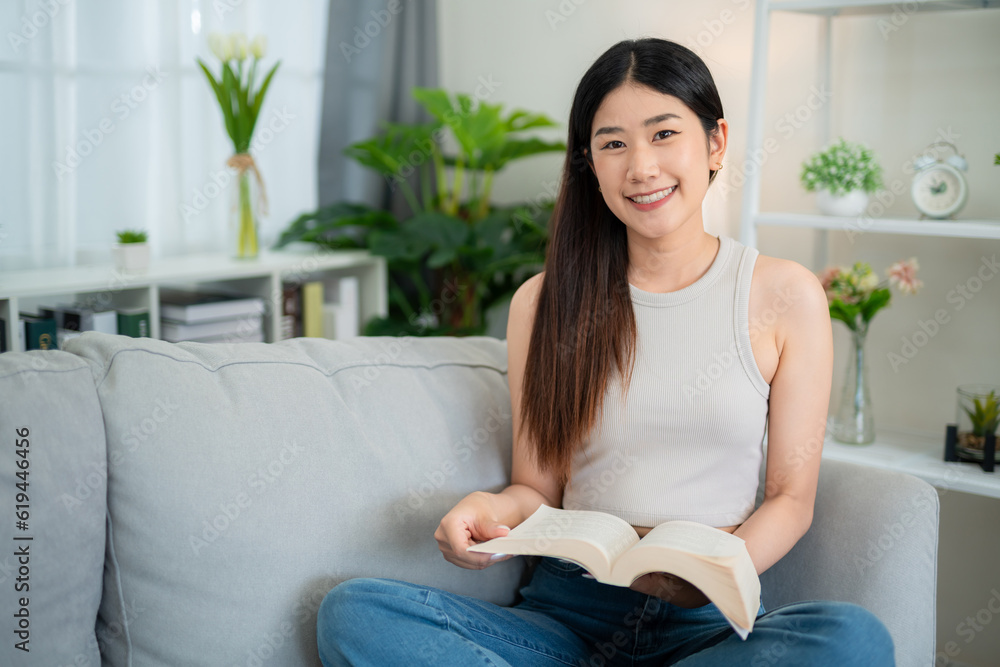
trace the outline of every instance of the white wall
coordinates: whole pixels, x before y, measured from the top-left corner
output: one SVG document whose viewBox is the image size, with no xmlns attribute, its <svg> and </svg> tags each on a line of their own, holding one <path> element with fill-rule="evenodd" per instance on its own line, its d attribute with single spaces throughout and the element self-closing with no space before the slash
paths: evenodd
<svg viewBox="0 0 1000 667">
<path fill-rule="evenodd" d="M 705 204 L 706 230 L 738 237 L 746 138 L 755 3 L 745 0 L 662 1 L 556 0 L 440 0 L 441 84 L 451 90 L 472 92 L 486 80 L 496 86 L 489 101 L 547 113 L 563 124 L 554 136 L 563 137 L 572 96 L 581 75 L 599 54 L 620 39 L 653 35 L 677 41 L 699 51 L 714 74 L 732 130 L 726 164 Z M 1000 143 L 1000 9 L 888 17 L 846 17 L 835 22 L 831 96 L 823 103 L 831 118 L 830 136 L 865 142 L 873 148 L 884 169 L 886 184 L 906 187 L 903 195 L 887 201 L 886 216 L 917 217 L 908 195 L 910 178 L 903 165 L 942 133 L 949 134 L 969 162 L 970 200 L 960 217 L 1000 219 L 1000 167 L 991 163 Z M 869 337 L 872 387 L 878 426 L 938 433 L 955 417 L 954 387 L 963 383 L 1000 381 L 1000 280 L 988 280 L 971 299 L 957 298 L 956 286 L 972 278 L 986 256 L 1000 255 L 1000 243 L 907 236 L 865 234 L 851 240 L 841 233 L 829 233 L 830 264 L 867 260 L 880 275 L 896 259 L 917 256 L 926 288 L 917 296 L 899 297 L 875 319 Z M 815 212 L 814 198 L 798 185 L 799 165 L 824 142 L 823 113 L 808 108 L 818 76 L 821 21 L 815 17 L 779 15 L 772 24 L 771 61 L 765 136 L 773 136 L 780 147 L 763 164 L 762 209 Z M 970 641 L 961 624 L 986 606 L 993 588 L 1000 590 L 999 502 L 952 492 L 943 495 L 939 638 L 939 651 L 952 641 L 961 649 L 955 660 L 974 665 L 994 665 L 1000 652 L 1000 632 L 977 632 Z M 562 159 L 545 155 L 520 163 L 497 179 L 496 195 L 500 201 L 522 201 L 552 192 Z M 812 268 L 812 231 L 762 228 L 757 245 L 764 254 L 792 258 Z M 903 336 L 911 338 L 938 309 L 945 309 L 948 322 L 906 363 L 892 368 L 887 353 L 901 353 Z M 848 342 L 843 326 L 835 323 L 837 352 L 834 402 Z M 971 570 L 985 568 L 980 581 Z"/>
</svg>

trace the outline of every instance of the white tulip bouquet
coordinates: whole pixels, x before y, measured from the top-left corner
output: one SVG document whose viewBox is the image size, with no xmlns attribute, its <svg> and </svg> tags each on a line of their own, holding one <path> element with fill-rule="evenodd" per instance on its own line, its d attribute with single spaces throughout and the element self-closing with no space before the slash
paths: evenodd
<svg viewBox="0 0 1000 667">
<path fill-rule="evenodd" d="M 245 34 L 237 32 L 227 35 L 212 33 L 209 37 L 209 45 L 212 52 L 223 64 L 218 79 L 200 58 L 196 58 L 214 93 L 222 111 L 227 132 L 233 143 L 235 153 L 226 163 L 238 172 L 239 189 L 237 257 L 256 257 L 258 251 L 256 225 L 252 202 L 249 172 L 253 172 L 259 186 L 262 209 L 266 208 L 266 198 L 262 179 L 253 158 L 249 152 L 254 130 L 265 95 L 279 66 L 280 60 L 264 75 L 259 86 L 255 85 L 258 63 L 266 54 L 267 40 L 264 35 L 258 35 L 250 42 Z"/>
</svg>

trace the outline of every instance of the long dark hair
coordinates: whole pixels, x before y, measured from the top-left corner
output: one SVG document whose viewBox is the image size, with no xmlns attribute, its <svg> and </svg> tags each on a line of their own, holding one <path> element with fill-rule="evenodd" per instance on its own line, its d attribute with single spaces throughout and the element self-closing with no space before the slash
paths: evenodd
<svg viewBox="0 0 1000 667">
<path fill-rule="evenodd" d="M 626 388 L 630 380 L 635 351 L 636 327 L 627 279 L 628 257 L 626 228 L 607 207 L 590 166 L 589 145 L 594 115 L 606 96 L 625 82 L 634 82 L 679 99 L 699 117 L 707 136 L 716 133 L 723 107 L 709 69 L 696 54 L 681 45 L 657 38 L 621 41 L 602 54 L 580 80 L 570 114 L 566 157 L 560 189 L 552 219 L 543 281 L 539 293 L 522 388 L 521 421 L 540 469 L 556 472 L 563 483 L 567 482 L 573 453 L 596 423 L 612 372 L 620 373 Z M 709 171 L 709 184 L 716 172 Z"/>
</svg>

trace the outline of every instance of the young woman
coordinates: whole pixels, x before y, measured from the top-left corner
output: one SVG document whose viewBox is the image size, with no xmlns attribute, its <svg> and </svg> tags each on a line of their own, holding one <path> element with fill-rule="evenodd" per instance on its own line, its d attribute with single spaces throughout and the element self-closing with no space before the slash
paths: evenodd
<svg viewBox="0 0 1000 667">
<path fill-rule="evenodd" d="M 527 281 L 512 298 L 508 329 L 509 380 L 514 432 L 512 484 L 498 494 L 478 492 L 467 496 L 442 519 L 435 535 L 445 559 L 463 568 L 484 568 L 503 559 L 465 551 L 475 543 L 503 535 L 544 505 L 606 511 L 630 522 L 641 535 L 667 519 L 692 519 L 742 537 L 759 574 L 789 552 L 811 523 L 831 381 L 832 333 L 824 291 L 814 275 L 797 263 L 763 256 L 729 238 L 705 233 L 701 205 L 725 155 L 729 130 L 714 82 L 704 63 L 690 50 L 665 40 L 647 39 L 615 44 L 592 65 L 578 85 L 570 116 L 568 150 L 544 273 Z M 883 625 L 863 608 L 845 603 L 805 602 L 760 613 L 751 635 L 743 642 L 697 588 L 666 574 L 645 575 L 627 589 L 597 583 L 576 565 L 542 558 L 516 607 L 504 608 L 437 590 L 389 580 L 355 579 L 336 587 L 322 604 L 319 621 L 320 654 L 326 665 L 785 665 L 893 665 L 893 642 Z M 765 427 L 768 433 L 764 500 L 754 509 Z"/>
</svg>

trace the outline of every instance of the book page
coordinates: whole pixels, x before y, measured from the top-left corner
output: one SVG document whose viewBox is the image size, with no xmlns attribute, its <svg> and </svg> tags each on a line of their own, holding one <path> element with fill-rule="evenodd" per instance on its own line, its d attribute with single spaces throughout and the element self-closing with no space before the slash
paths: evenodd
<svg viewBox="0 0 1000 667">
<path fill-rule="evenodd" d="M 643 545 L 660 546 L 712 558 L 721 558 L 740 554 L 744 547 L 744 542 L 741 538 L 721 530 L 696 522 L 676 520 L 667 522 L 654 527 L 642 540 Z"/>
<path fill-rule="evenodd" d="M 760 600 L 760 583 L 753 563 L 741 538 L 715 528 L 689 521 L 670 521 L 654 528 L 641 541 L 615 564 L 612 575 L 618 585 L 628 585 L 637 577 L 648 572 L 667 572 L 686 580 L 699 589 L 716 605 L 739 636 L 744 639 L 752 628 Z"/>
<path fill-rule="evenodd" d="M 542 504 L 535 513 L 521 524 L 511 530 L 507 536 L 491 540 L 469 548 L 475 552 L 557 556 L 573 560 L 586 568 L 598 579 L 605 578 L 610 570 L 610 564 L 640 540 L 631 525 L 619 518 L 602 512 L 555 509 Z M 587 557 L 587 552 L 596 552 L 602 562 L 598 563 Z M 574 549 L 573 541 L 579 543 Z"/>
</svg>

